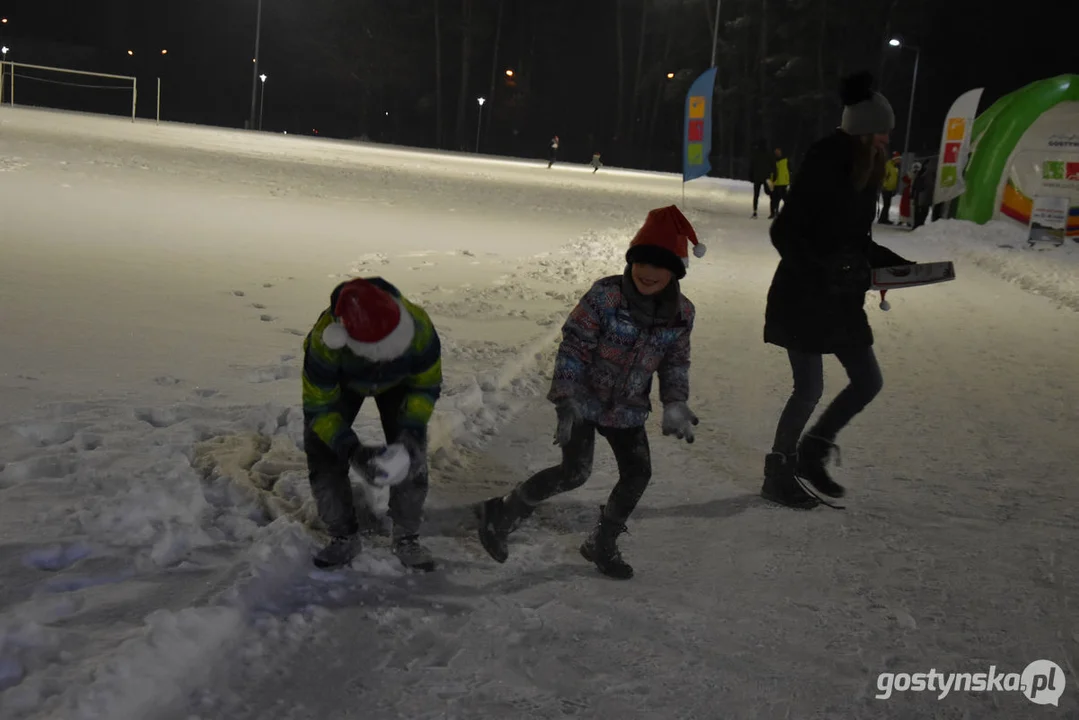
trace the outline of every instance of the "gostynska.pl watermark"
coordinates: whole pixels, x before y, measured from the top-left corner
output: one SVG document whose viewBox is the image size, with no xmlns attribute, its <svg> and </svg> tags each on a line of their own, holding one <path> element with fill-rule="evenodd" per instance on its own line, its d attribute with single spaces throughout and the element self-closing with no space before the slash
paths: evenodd
<svg viewBox="0 0 1079 720">
<path fill-rule="evenodd" d="M 999 672 L 996 666 L 990 666 L 989 672 L 967 673 L 942 673 L 933 668 L 927 673 L 881 673 L 877 680 L 877 699 L 887 700 L 897 692 L 934 692 L 941 701 L 953 692 L 1021 692 L 1027 699 L 1036 704 L 1057 706 L 1065 686 L 1065 676 L 1060 666 L 1050 660 L 1035 660 L 1020 673 Z"/>
</svg>

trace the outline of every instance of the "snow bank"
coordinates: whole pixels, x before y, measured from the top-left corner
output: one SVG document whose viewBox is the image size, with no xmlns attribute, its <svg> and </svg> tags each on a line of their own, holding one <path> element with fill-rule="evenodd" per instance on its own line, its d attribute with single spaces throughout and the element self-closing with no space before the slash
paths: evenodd
<svg viewBox="0 0 1079 720">
<path fill-rule="evenodd" d="M 1031 247 L 1027 241 L 1026 229 L 1005 221 L 996 221 L 981 225 L 965 221 L 944 220 L 927 224 L 916 231 L 911 237 L 916 241 L 936 245 L 945 245 L 960 259 L 964 259 L 1034 294 L 1043 296 L 1071 310 L 1079 311 L 1079 243 L 1069 239 L 1060 247 L 1041 243 Z"/>
<path fill-rule="evenodd" d="M 5 464 L 0 467 L 0 482 L 8 509 L 20 507 L 61 538 L 21 552 L 22 579 L 11 596 L 0 595 L 0 711 L 14 719 L 55 716 L 131 720 L 185 699 L 217 668 L 230 665 L 257 666 L 260 659 L 294 645 L 316 627 L 317 607 L 347 594 L 331 575 L 310 572 L 311 529 L 320 527 L 308 484 L 302 445 L 302 413 L 296 404 L 229 405 L 202 393 L 200 401 L 126 406 L 108 402 L 69 402 L 0 428 Z M 633 225 L 588 234 L 554 250 L 536 253 L 483 285 L 453 284 L 416 291 L 414 298 L 433 313 L 445 346 L 446 387 L 429 430 L 436 483 L 439 469 L 462 467 L 461 450 L 481 448 L 547 387 L 549 368 L 566 313 L 597 277 L 621 272 Z M 260 369 L 256 379 L 248 369 L 238 373 L 237 382 L 295 385 L 300 359 L 291 353 Z M 400 576 L 402 571 L 389 552 L 371 548 L 354 569 L 367 578 Z M 366 441 L 383 442 L 376 417 L 365 412 L 356 427 Z M 371 253 L 358 259 L 353 270 L 396 264 L 397 257 Z M 184 390 L 183 380 L 156 377 L 154 387 Z M 114 618 L 107 626 L 96 626 L 91 618 L 104 613 Z M 0 562 L 9 550 L 0 543 Z M 503 331 L 490 333 L 492 321 Z"/>
</svg>

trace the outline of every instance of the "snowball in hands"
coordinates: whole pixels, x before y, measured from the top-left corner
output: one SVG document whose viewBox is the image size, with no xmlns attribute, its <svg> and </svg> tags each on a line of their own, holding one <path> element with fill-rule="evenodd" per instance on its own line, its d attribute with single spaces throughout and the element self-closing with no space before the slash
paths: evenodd
<svg viewBox="0 0 1079 720">
<path fill-rule="evenodd" d="M 363 491 L 368 509 L 378 518 L 384 517 L 388 512 L 391 487 L 399 484 L 407 478 L 410 470 L 410 458 L 407 450 L 402 444 L 394 444 L 389 446 L 369 463 L 368 467 L 371 477 L 361 473 L 354 468 L 350 468 L 350 475 L 353 481 L 359 483 Z"/>
<path fill-rule="evenodd" d="M 374 476 L 371 480 L 373 484 L 385 487 L 394 486 L 403 482 L 410 472 L 410 457 L 407 449 L 400 442 L 389 446 L 371 462 L 375 471 Z"/>
</svg>

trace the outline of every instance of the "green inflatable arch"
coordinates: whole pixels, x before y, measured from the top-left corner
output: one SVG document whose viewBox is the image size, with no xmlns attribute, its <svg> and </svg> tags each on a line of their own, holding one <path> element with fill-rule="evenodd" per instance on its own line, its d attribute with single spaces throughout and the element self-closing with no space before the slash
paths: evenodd
<svg viewBox="0 0 1079 720">
<path fill-rule="evenodd" d="M 1079 101 L 1079 75 L 1066 74 L 1033 83 L 1001 98 L 975 120 L 971 134 L 972 145 L 977 144 L 965 172 L 966 189 L 959 199 L 956 217 L 981 224 L 991 221 L 996 211 L 997 192 L 1009 159 L 1024 134 L 1040 116 L 1061 102 Z"/>
</svg>

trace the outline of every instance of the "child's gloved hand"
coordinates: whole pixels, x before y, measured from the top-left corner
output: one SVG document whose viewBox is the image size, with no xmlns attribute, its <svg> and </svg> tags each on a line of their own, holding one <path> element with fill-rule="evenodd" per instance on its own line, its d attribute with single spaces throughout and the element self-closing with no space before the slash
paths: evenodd
<svg viewBox="0 0 1079 720">
<path fill-rule="evenodd" d="M 404 447 L 409 459 L 410 468 L 406 480 L 412 481 L 426 469 L 427 463 L 427 450 L 425 437 L 417 435 L 405 429 L 396 439 L 396 443 Z"/>
<path fill-rule="evenodd" d="M 678 439 L 685 439 L 687 443 L 692 444 L 695 439 L 692 427 L 699 423 L 698 419 L 685 402 L 680 401 L 665 404 L 662 423 L 662 434 L 666 436 L 674 434 Z"/>
<path fill-rule="evenodd" d="M 373 476 L 372 461 L 381 454 L 385 450 L 385 446 L 365 446 L 361 444 L 355 447 L 349 455 L 349 464 L 354 471 L 366 480 L 370 480 Z"/>
<path fill-rule="evenodd" d="M 581 411 L 579 403 L 575 400 L 570 399 L 560 402 L 556 407 L 558 422 L 555 434 L 554 444 L 564 447 L 569 443 L 575 426 L 583 421 L 583 415 Z"/>
</svg>

